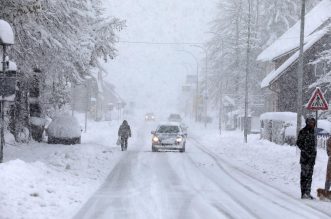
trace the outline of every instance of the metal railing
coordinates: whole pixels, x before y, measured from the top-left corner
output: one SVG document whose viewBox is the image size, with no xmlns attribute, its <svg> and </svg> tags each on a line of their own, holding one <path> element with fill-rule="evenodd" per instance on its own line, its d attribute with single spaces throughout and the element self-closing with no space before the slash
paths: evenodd
<svg viewBox="0 0 331 219">
<path fill-rule="evenodd" d="M 328 135 L 318 135 L 317 138 L 317 147 L 324 149 L 326 149 L 327 145 L 327 141 L 330 136 Z"/>
</svg>

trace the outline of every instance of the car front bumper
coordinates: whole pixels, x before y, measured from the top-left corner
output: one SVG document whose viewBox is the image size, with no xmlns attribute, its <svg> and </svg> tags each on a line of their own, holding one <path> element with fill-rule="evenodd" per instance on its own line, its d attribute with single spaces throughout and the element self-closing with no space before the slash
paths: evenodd
<svg viewBox="0 0 331 219">
<path fill-rule="evenodd" d="M 184 149 L 185 147 L 183 143 L 179 143 L 181 144 L 152 144 L 153 147 L 157 149 L 171 150 L 175 150 Z"/>
</svg>

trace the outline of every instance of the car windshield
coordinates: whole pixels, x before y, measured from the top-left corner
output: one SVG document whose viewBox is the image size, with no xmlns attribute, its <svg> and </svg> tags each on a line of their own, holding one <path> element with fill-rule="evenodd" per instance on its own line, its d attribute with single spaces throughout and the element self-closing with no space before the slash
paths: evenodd
<svg viewBox="0 0 331 219">
<path fill-rule="evenodd" d="M 179 133 L 180 130 L 178 126 L 160 126 L 157 131 L 159 133 Z"/>
</svg>

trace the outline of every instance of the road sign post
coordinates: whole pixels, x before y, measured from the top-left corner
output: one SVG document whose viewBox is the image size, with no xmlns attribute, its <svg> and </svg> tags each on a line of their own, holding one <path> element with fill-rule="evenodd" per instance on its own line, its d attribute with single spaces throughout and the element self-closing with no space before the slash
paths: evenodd
<svg viewBox="0 0 331 219">
<path fill-rule="evenodd" d="M 307 107 L 306 107 L 308 110 L 315 111 L 316 115 L 316 131 L 318 127 L 318 111 L 321 110 L 328 110 L 329 106 L 328 107 L 328 103 L 325 98 L 323 93 L 319 87 L 317 87 L 314 92 L 309 101 L 308 102 Z M 315 142 L 317 145 L 317 132 L 315 135 Z"/>
</svg>

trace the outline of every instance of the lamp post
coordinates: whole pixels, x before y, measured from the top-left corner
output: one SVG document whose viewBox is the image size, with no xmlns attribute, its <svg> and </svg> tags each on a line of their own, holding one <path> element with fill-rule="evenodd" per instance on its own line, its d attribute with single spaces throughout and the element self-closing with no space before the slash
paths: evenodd
<svg viewBox="0 0 331 219">
<path fill-rule="evenodd" d="M 249 127 L 248 126 L 248 97 L 249 99 L 248 92 L 248 88 L 250 69 L 250 63 L 251 37 L 251 0 L 248 0 L 249 7 L 248 22 L 248 29 L 247 42 L 246 61 L 246 65 L 245 84 L 245 105 L 244 103 L 245 108 L 244 127 L 244 142 L 247 143 Z"/>
<path fill-rule="evenodd" d="M 203 50 L 205 54 L 205 74 L 206 92 L 204 96 L 204 123 L 205 127 L 207 126 L 207 122 L 208 106 L 208 49 L 202 46 L 195 44 L 190 46 L 194 47 L 199 48 Z"/>
<path fill-rule="evenodd" d="M 88 76 L 86 78 L 85 76 L 86 82 L 85 86 L 87 87 L 87 94 L 86 99 L 87 101 L 85 107 L 85 134 L 87 131 L 87 127 L 88 113 L 90 108 L 91 94 L 91 83 L 92 77 Z"/>
<path fill-rule="evenodd" d="M 304 64 L 304 42 L 305 22 L 305 18 L 306 0 L 302 0 L 301 9 L 301 17 L 300 36 L 300 42 L 299 59 L 298 70 L 297 74 L 298 78 L 298 82 L 297 87 L 298 87 L 297 96 L 297 128 L 296 133 L 298 137 L 298 135 L 302 125 L 302 121 L 303 105 L 303 96 L 302 92 L 303 88 L 303 84 Z"/>
<path fill-rule="evenodd" d="M 188 51 L 184 50 L 179 50 L 179 52 L 183 52 L 190 55 L 195 61 L 196 63 L 196 95 L 195 102 L 196 100 L 195 113 L 195 120 L 197 123 L 198 119 L 198 110 L 199 94 L 199 64 L 198 60 L 194 54 Z"/>
<path fill-rule="evenodd" d="M 2 20 L 0 20 L 0 45 L 1 45 L 3 49 L 2 70 L 2 75 L 0 79 L 1 83 L 1 118 L 0 137 L 1 137 L 0 144 L 0 163 L 4 162 L 3 161 L 3 149 L 5 144 L 4 133 L 4 125 L 5 127 L 4 120 L 4 115 L 5 117 L 4 110 L 4 104 L 5 100 L 4 92 L 5 94 L 4 86 L 6 74 L 6 47 L 14 44 L 14 35 L 13 31 L 11 27 L 6 21 Z"/>
</svg>

